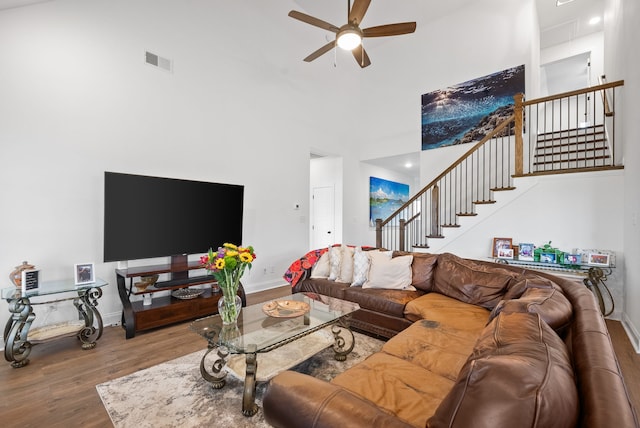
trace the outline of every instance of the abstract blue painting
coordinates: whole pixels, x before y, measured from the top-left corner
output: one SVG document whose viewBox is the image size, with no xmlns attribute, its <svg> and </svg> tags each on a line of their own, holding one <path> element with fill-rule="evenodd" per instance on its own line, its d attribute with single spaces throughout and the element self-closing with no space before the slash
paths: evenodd
<svg viewBox="0 0 640 428">
<path fill-rule="evenodd" d="M 442 147 L 479 141 L 488 133 L 492 131 L 499 122 L 513 114 L 514 101 L 513 96 L 518 93 L 525 93 L 525 75 L 524 64 L 486 76 L 422 95 L 422 109 L 421 113 L 422 133 L 422 150 L 432 149 Z"/>
<path fill-rule="evenodd" d="M 374 177 L 370 177 L 370 223 L 373 224 L 377 218 L 385 220 L 406 202 L 409 200 L 409 185 Z"/>
</svg>

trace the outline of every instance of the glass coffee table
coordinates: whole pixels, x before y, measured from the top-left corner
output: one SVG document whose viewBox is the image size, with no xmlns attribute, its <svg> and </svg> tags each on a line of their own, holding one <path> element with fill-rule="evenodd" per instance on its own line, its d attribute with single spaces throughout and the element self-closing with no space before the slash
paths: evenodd
<svg viewBox="0 0 640 428">
<path fill-rule="evenodd" d="M 227 373 L 225 367 L 235 356 L 244 356 L 241 366 L 244 370 L 244 387 L 242 411 L 245 416 L 253 416 L 258 410 L 255 400 L 256 377 L 258 372 L 258 361 L 257 354 L 264 354 L 279 349 L 279 356 L 269 363 L 277 366 L 259 380 L 266 380 L 281 371 L 290 368 L 325 348 L 332 345 L 334 352 L 334 358 L 342 362 L 353 349 L 356 340 L 349 326 L 349 315 L 360 308 L 358 304 L 314 293 L 298 293 L 283 298 L 242 308 L 240 315 L 236 323 L 231 325 L 224 325 L 219 314 L 196 320 L 189 327 L 208 341 L 208 350 L 201 359 L 200 370 L 202 377 L 218 390 L 224 386 Z M 215 352 L 210 372 L 205 361 L 211 352 Z M 327 334 L 333 335 L 330 342 L 325 341 Z M 312 342 L 319 344 L 321 349 L 314 348 Z"/>
</svg>

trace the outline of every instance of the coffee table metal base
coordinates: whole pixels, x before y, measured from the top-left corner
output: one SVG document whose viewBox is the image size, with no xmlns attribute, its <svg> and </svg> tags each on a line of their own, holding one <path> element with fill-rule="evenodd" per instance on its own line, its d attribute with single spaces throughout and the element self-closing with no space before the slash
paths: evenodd
<svg viewBox="0 0 640 428">
<path fill-rule="evenodd" d="M 226 382 L 227 371 L 225 369 L 229 355 L 229 351 L 226 347 L 216 345 L 215 338 L 210 338 L 209 343 L 209 348 L 202 358 L 200 365 L 200 372 L 203 378 L 212 385 L 213 389 L 219 389 L 223 388 Z M 256 382 L 256 378 L 258 370 L 257 345 L 249 345 L 245 357 L 246 366 L 245 371 L 242 411 L 243 415 L 249 417 L 255 415 L 259 408 L 255 402 Z M 351 353 L 355 345 L 355 338 L 345 319 L 339 319 L 336 324 L 331 326 L 331 332 L 334 337 L 334 343 L 331 345 L 334 351 L 334 358 L 338 361 L 345 361 L 349 353 Z M 216 357 L 209 371 L 205 362 L 208 355 L 216 350 Z M 346 332 L 351 337 L 346 339 L 342 336 Z M 296 364 L 282 368 L 287 369 Z M 275 347 L 268 350 L 276 349 Z"/>
</svg>

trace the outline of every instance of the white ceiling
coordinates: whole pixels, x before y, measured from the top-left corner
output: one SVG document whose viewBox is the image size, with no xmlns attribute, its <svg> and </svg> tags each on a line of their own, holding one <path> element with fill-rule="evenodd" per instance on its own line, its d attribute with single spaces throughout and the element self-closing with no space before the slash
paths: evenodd
<svg viewBox="0 0 640 428">
<path fill-rule="evenodd" d="M 602 17 L 604 10 L 604 0 L 575 0 L 562 6 L 556 6 L 556 0 L 535 0 L 539 16 L 540 30 L 540 47 L 544 48 L 572 40 L 603 29 L 602 19 L 598 25 L 589 25 L 588 21 L 594 16 Z M 373 0 L 362 23 L 362 28 L 398 22 L 415 21 L 420 25 L 424 25 L 431 21 L 450 14 L 476 0 L 449 0 L 436 2 L 420 0 L 405 0 L 401 2 L 389 0 Z M 346 23 L 347 11 L 347 0 L 294 0 L 300 11 L 338 26 Z M 418 174 L 419 152 L 414 152 L 381 159 L 376 159 L 366 162 L 411 175 Z M 53 0 L 0 0 L 0 10 L 47 2 Z M 384 43 L 386 38 L 380 38 L 368 44 Z M 414 164 L 412 168 L 404 167 L 407 162 Z M 312 27 L 308 31 L 315 31 Z"/>
</svg>

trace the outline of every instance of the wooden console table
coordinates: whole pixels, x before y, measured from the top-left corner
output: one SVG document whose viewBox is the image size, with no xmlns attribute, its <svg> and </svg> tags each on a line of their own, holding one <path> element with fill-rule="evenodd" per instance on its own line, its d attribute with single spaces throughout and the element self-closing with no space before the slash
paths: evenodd
<svg viewBox="0 0 640 428">
<path fill-rule="evenodd" d="M 217 306 L 221 293 L 207 289 L 198 297 L 186 300 L 178 299 L 170 295 L 155 297 L 156 293 L 170 291 L 197 285 L 217 283 L 213 275 L 205 275 L 190 277 L 188 271 L 202 269 L 202 265 L 197 260 L 183 264 L 168 264 L 116 269 L 118 292 L 123 306 L 122 321 L 126 339 L 133 338 L 137 332 L 168 325 L 174 323 L 216 314 L 218 310 Z M 171 274 L 171 279 L 159 282 L 143 291 L 136 290 L 132 279 L 156 274 Z M 150 305 L 144 305 L 142 300 L 131 301 L 131 296 L 149 294 L 154 295 Z M 246 296 L 241 283 L 237 294 L 241 297 L 243 306 L 246 306 Z"/>
<path fill-rule="evenodd" d="M 2 299 L 7 300 L 11 314 L 5 326 L 4 333 L 4 357 L 15 368 L 23 367 L 29 363 L 28 357 L 31 351 L 32 344 L 63 337 L 76 335 L 82 344 L 82 349 L 93 349 L 96 345 L 96 341 L 101 337 L 103 330 L 102 318 L 97 308 L 97 301 L 102 295 L 102 287 L 106 286 L 107 282 L 97 278 L 95 282 L 76 286 L 73 280 L 66 280 L 43 282 L 38 290 L 24 294 L 21 290 L 14 287 L 4 288 L 1 292 Z M 56 324 L 47 325 L 31 329 L 32 322 L 37 318 L 32 306 L 39 305 L 45 305 L 72 300 L 78 312 L 79 319 Z M 54 298 L 43 302 L 38 298 L 45 296 Z M 64 294 L 76 294 L 71 297 L 64 296 Z"/>
</svg>

